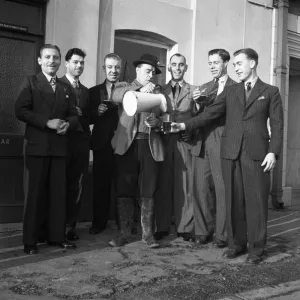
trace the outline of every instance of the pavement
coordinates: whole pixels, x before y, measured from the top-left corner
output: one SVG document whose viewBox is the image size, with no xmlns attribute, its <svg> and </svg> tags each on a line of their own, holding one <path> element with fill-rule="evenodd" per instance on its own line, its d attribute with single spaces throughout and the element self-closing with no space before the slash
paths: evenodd
<svg viewBox="0 0 300 300">
<path fill-rule="evenodd" d="M 30 256 L 23 254 L 22 235 L 22 224 L 0 224 L 0 300 L 19 300 L 98 299 L 125 300 L 138 299 L 148 300 L 195 299 L 249 300 L 262 299 L 291 300 L 300 300 L 300 272 L 298 272 L 300 259 L 300 206 L 295 206 L 281 211 L 269 210 L 267 253 L 262 263 L 257 266 L 249 266 L 245 264 L 246 254 L 230 261 L 222 258 L 223 249 L 215 249 L 209 244 L 201 247 L 185 242 L 174 234 L 163 240 L 159 249 L 148 249 L 140 240 L 140 234 L 132 236 L 132 242 L 124 247 L 116 248 L 110 248 L 107 243 L 117 231 L 115 223 L 110 221 L 108 228 L 103 233 L 94 236 L 87 233 L 90 223 L 81 223 L 77 226 L 80 239 L 77 243 L 77 249 L 65 251 L 43 244 L 39 244 L 39 255 Z"/>
</svg>

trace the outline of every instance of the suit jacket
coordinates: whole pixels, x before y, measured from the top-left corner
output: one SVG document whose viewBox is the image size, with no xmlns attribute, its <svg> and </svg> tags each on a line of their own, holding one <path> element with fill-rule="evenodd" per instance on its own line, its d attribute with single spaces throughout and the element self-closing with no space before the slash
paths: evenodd
<svg viewBox="0 0 300 300">
<path fill-rule="evenodd" d="M 89 93 L 91 108 L 91 122 L 94 126 L 92 132 L 92 148 L 94 151 L 101 150 L 109 144 L 110 145 L 112 138 L 117 127 L 119 117 L 118 114 L 118 107 L 116 106 L 108 109 L 102 116 L 98 116 L 98 107 L 102 102 L 103 100 L 108 99 L 108 95 L 106 87 L 106 80 L 101 84 L 93 87 L 89 89 Z"/>
<path fill-rule="evenodd" d="M 75 90 L 70 82 L 66 76 L 63 76 L 60 80 L 69 86 L 73 95 L 73 97 L 75 101 L 74 105 L 79 107 L 80 108 L 82 112 L 82 116 L 79 116 L 79 121 L 78 126 L 76 130 L 69 134 L 69 138 L 78 136 L 78 132 L 83 132 L 86 138 L 90 138 L 91 133 L 89 128 L 90 122 L 90 110 L 89 95 L 89 91 L 87 87 L 85 87 L 80 81 L 79 84 L 78 95 L 77 95 Z"/>
<path fill-rule="evenodd" d="M 244 140 L 246 148 L 250 156 L 254 160 L 263 160 L 266 154 L 272 152 L 278 157 L 281 151 L 283 139 L 283 114 L 282 103 L 278 88 L 265 83 L 258 79 L 251 93 L 247 103 L 245 103 L 245 90 L 243 82 L 228 87 L 219 95 L 216 102 L 210 106 L 202 113 L 188 121 L 184 122 L 188 131 L 201 126 L 205 126 L 213 120 L 223 115 L 226 115 L 226 122 L 221 141 L 221 158 L 234 160 L 238 157 L 242 142 Z M 271 138 L 269 135 L 267 124 L 268 117 L 270 118 Z"/>
<path fill-rule="evenodd" d="M 163 87 L 163 91 L 166 96 L 167 104 L 167 111 L 172 117 L 172 121 L 177 122 L 183 122 L 188 120 L 196 114 L 193 112 L 194 102 L 192 96 L 194 91 L 196 87 L 188 83 L 184 82 L 180 91 L 177 102 L 173 95 L 171 81 Z M 191 145 L 192 141 L 191 134 L 184 139 L 186 143 Z M 167 141 L 171 134 L 164 135 L 164 140 Z"/>
<path fill-rule="evenodd" d="M 194 146 L 191 149 L 191 153 L 196 156 L 199 156 L 201 152 L 203 145 L 207 138 L 210 134 L 213 131 L 218 127 L 222 129 L 225 124 L 225 116 L 223 116 L 215 120 L 211 123 L 202 128 L 197 128 L 193 133 Z M 217 90 L 215 89 L 214 80 L 213 80 L 201 85 L 201 89 L 202 89 L 206 88 L 208 96 L 206 100 L 206 103 L 203 103 L 203 105 L 199 110 L 195 109 L 194 110 L 197 114 L 201 113 L 205 108 L 214 103 L 217 97 Z M 225 88 L 237 83 L 229 77 L 228 77 L 225 84 L 224 88 Z M 195 107 L 197 106 L 194 103 Z"/>
<path fill-rule="evenodd" d="M 112 143 L 113 148 L 116 154 L 122 155 L 126 153 L 134 139 L 137 132 L 137 120 L 136 116 L 128 116 L 119 104 L 119 113 L 120 117 L 116 132 L 113 138 Z M 164 157 L 164 149 L 162 141 L 160 135 L 151 128 L 149 136 L 149 144 L 152 155 L 155 161 L 163 161 Z M 124 96 L 127 91 L 137 91 L 143 86 L 135 80 L 131 83 L 123 82 L 118 83 L 112 95 L 112 100 L 116 103 L 121 104 Z M 159 115 L 159 111 L 155 109 L 153 111 L 157 117 Z"/>
<path fill-rule="evenodd" d="M 70 87 L 64 83 L 58 78 L 56 82 L 56 92 L 54 93 L 45 75 L 42 72 L 36 75 L 26 77 L 21 85 L 20 90 L 15 105 L 15 114 L 18 119 L 26 123 L 25 138 L 27 141 L 25 151 L 25 155 L 50 156 L 67 156 L 67 135 L 58 135 L 55 130 L 46 127 L 47 120 L 58 118 L 67 120 L 70 124 L 68 131 L 76 128 L 78 124 L 78 119 L 76 110 L 73 104 L 75 100 L 73 97 Z"/>
</svg>

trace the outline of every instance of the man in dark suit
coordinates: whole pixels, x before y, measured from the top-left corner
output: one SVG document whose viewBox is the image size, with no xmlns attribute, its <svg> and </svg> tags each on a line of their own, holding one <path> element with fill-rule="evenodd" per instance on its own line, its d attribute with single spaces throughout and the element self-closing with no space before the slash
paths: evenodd
<svg viewBox="0 0 300 300">
<path fill-rule="evenodd" d="M 37 245 L 41 232 L 41 226 L 45 225 L 45 237 L 50 245 L 66 248 L 75 248 L 75 244 L 65 241 L 66 200 L 65 195 L 65 160 L 67 153 L 67 131 L 77 126 L 77 115 L 70 88 L 55 76 L 61 63 L 61 56 L 59 48 L 54 45 L 46 44 L 41 48 L 38 62 L 41 66 L 42 73 L 32 76 L 27 76 L 21 86 L 15 105 L 15 112 L 18 119 L 26 123 L 25 140 L 25 162 L 28 173 L 28 185 L 25 205 L 24 209 L 23 232 L 24 252 L 28 254 L 34 254 L 38 252 Z"/>
<path fill-rule="evenodd" d="M 119 217 L 119 224 L 120 234 L 108 243 L 114 247 L 123 245 L 129 242 L 134 209 L 134 200 L 138 197 L 141 210 L 142 241 L 149 247 L 154 248 L 160 247 L 153 237 L 154 197 L 157 187 L 159 167 L 159 162 L 164 159 L 164 151 L 162 141 L 159 134 L 155 130 L 159 130 L 158 126 L 160 122 L 158 118 L 160 114 L 160 109 L 155 109 L 151 112 L 141 112 L 129 117 L 120 104 L 120 117 L 117 129 L 112 140 L 112 143 L 115 155 L 115 184 L 117 213 Z M 143 54 L 139 60 L 133 62 L 136 69 L 136 78 L 132 83 L 120 82 L 113 93 L 112 100 L 118 104 L 122 103 L 124 94 L 129 91 L 135 91 L 143 93 L 151 93 L 155 92 L 155 86 L 151 81 L 152 77 L 157 74 L 161 74 L 157 57 L 150 54 Z M 132 99 L 133 103 L 136 103 L 136 99 Z"/>
<path fill-rule="evenodd" d="M 111 200 L 111 194 L 113 163 L 113 150 L 111 144 L 111 140 L 117 127 L 118 119 L 118 108 L 110 101 L 112 91 L 115 85 L 119 80 L 121 69 L 122 60 L 119 56 L 113 53 L 109 53 L 104 59 L 104 64 L 103 68 L 106 78 L 102 84 L 95 86 L 89 89 L 91 108 L 91 124 L 93 124 L 92 135 L 93 165 L 93 218 L 92 225 L 88 231 L 92 234 L 98 234 L 105 228 L 109 217 L 109 211 Z"/>
<path fill-rule="evenodd" d="M 84 70 L 84 61 L 86 54 L 81 49 L 75 48 L 71 48 L 67 53 L 65 57 L 66 75 L 60 79 L 69 86 L 76 102 L 74 104 L 76 108 L 79 119 L 78 128 L 68 134 L 68 152 L 66 169 L 67 175 L 67 197 L 66 238 L 71 241 L 78 240 L 79 238 L 75 230 L 76 225 L 80 210 L 81 201 L 84 185 L 84 179 L 88 171 L 90 144 L 90 135 L 89 120 L 90 116 L 89 107 L 89 90 L 78 80 Z"/>
<path fill-rule="evenodd" d="M 206 244 L 215 230 L 215 237 L 212 245 L 219 248 L 225 247 L 227 239 L 226 225 L 225 190 L 221 168 L 220 144 L 225 122 L 225 118 L 219 118 L 212 123 L 202 128 L 196 129 L 196 145 L 190 150 L 193 155 L 192 161 L 193 171 L 193 182 L 195 238 L 196 244 Z M 230 58 L 230 54 L 225 49 L 214 49 L 208 52 L 208 64 L 213 77 L 213 80 L 202 85 L 194 91 L 193 97 L 197 111 L 197 113 L 201 113 L 204 108 L 215 102 L 217 96 L 227 87 L 237 83 L 227 75 L 227 68 Z M 207 96 L 202 97 L 201 91 Z M 205 100 L 199 102 L 201 99 Z"/>
<path fill-rule="evenodd" d="M 278 88 L 262 82 L 257 76 L 256 70 L 258 62 L 258 55 L 254 49 L 246 48 L 234 52 L 234 64 L 235 70 L 241 82 L 225 89 L 219 96 L 217 101 L 196 117 L 184 123 L 173 124 L 173 130 L 185 130 L 189 131 L 200 126 L 204 126 L 222 115 L 226 115 L 226 121 L 221 143 L 222 172 L 225 185 L 225 192 L 227 215 L 228 250 L 222 255 L 227 258 L 234 258 L 244 253 L 248 245 L 248 256 L 246 261 L 253 264 L 260 262 L 266 244 L 267 232 L 268 199 L 270 186 L 270 172 L 274 167 L 281 151 L 283 138 L 283 114 L 282 103 Z M 271 138 L 268 131 L 267 122 L 270 118 Z"/>
</svg>

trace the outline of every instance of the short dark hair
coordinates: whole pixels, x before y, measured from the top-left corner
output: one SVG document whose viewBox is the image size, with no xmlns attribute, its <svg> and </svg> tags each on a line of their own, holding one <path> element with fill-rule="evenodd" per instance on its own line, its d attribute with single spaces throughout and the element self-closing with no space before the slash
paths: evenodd
<svg viewBox="0 0 300 300">
<path fill-rule="evenodd" d="M 185 56 L 179 53 L 177 53 L 173 54 L 170 58 L 170 63 L 171 61 L 174 56 L 179 57 L 183 57 L 185 62 L 185 65 L 186 63 L 187 65 Z"/>
<path fill-rule="evenodd" d="M 256 67 L 258 64 L 258 58 L 259 58 L 258 54 L 254 49 L 250 48 L 245 48 L 235 51 L 233 55 L 236 56 L 240 54 L 244 54 L 246 55 L 248 59 L 253 60 L 256 62 Z"/>
<path fill-rule="evenodd" d="M 210 56 L 216 54 L 217 54 L 222 58 L 223 62 L 226 62 L 230 61 L 230 56 L 229 52 L 224 49 L 213 49 L 208 52 L 208 56 Z"/>
<path fill-rule="evenodd" d="M 120 61 L 122 64 L 122 60 L 120 56 L 114 53 L 111 53 L 107 54 L 104 58 L 104 66 L 105 64 L 106 59 L 111 59 L 109 58 L 114 59 Z"/>
<path fill-rule="evenodd" d="M 60 57 L 61 59 L 61 55 L 60 48 L 56 45 L 50 44 L 47 44 L 43 45 L 40 49 L 40 57 L 42 57 L 42 53 L 44 49 L 54 49 L 58 51 Z"/>
<path fill-rule="evenodd" d="M 86 54 L 82 49 L 77 48 L 73 48 L 69 50 L 68 51 L 65 56 L 65 61 L 69 61 L 72 57 L 73 55 L 77 55 L 83 57 L 81 58 L 85 58 Z"/>
</svg>

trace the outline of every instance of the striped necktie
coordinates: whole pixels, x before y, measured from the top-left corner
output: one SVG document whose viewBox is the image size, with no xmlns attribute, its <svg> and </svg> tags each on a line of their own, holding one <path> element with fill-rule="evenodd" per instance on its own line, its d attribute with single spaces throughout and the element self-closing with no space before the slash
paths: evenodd
<svg viewBox="0 0 300 300">
<path fill-rule="evenodd" d="M 79 87 L 79 81 L 78 80 L 74 80 L 72 84 L 73 88 L 78 89 Z"/>
<path fill-rule="evenodd" d="M 54 77 L 52 77 L 49 83 L 50 83 L 50 84 L 52 88 L 54 93 L 55 93 L 56 87 L 56 78 Z"/>
</svg>

